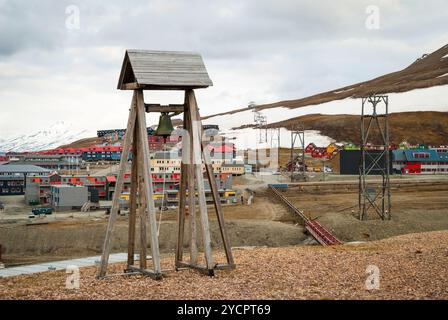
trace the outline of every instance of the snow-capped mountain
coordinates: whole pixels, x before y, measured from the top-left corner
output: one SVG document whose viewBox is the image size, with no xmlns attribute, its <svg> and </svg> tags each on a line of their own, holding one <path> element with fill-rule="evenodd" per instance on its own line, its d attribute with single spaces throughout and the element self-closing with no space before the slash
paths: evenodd
<svg viewBox="0 0 448 320">
<path fill-rule="evenodd" d="M 0 152 L 6 152 L 13 151 L 17 152 L 45 150 L 55 148 L 61 145 L 67 144 L 80 139 L 91 137 L 96 134 L 90 130 L 78 130 L 74 128 L 72 124 L 60 121 L 48 127 L 29 134 L 23 134 L 5 138 L 0 137 Z"/>
</svg>

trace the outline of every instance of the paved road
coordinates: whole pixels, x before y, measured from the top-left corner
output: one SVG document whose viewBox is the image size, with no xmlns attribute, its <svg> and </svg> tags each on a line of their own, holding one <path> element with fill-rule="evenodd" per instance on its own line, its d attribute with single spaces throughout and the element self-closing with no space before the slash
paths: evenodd
<svg viewBox="0 0 448 320">
<path fill-rule="evenodd" d="M 0 269 L 0 277 L 9 277 L 21 275 L 26 274 L 32 274 L 36 273 L 53 271 L 58 270 L 66 270 L 68 266 L 72 266 L 83 267 L 96 265 L 100 263 L 101 256 L 95 256 L 83 258 L 60 261 L 50 262 L 38 264 L 22 266 Z M 116 254 L 111 254 L 109 258 L 109 263 L 114 263 L 127 261 L 127 253 L 118 253 Z"/>
</svg>

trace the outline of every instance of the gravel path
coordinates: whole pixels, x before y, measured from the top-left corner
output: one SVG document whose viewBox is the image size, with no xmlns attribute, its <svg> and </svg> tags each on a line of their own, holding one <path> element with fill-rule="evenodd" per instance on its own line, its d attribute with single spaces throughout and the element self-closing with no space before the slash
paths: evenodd
<svg viewBox="0 0 448 320">
<path fill-rule="evenodd" d="M 263 248 L 234 250 L 238 270 L 232 271 L 218 271 L 216 277 L 210 278 L 188 270 L 170 273 L 164 280 L 158 282 L 142 276 L 116 277 L 99 280 L 95 279 L 96 267 L 81 268 L 80 290 L 70 290 L 65 288 L 66 274 L 62 271 L 49 272 L 41 274 L 0 279 L 0 299 L 7 299 L 448 299 L 448 231 L 431 232 L 405 235 L 374 242 L 352 245 L 348 244 L 336 247 L 298 246 L 279 248 Z M 365 269 L 370 265 L 378 266 L 380 273 L 379 290 L 367 290 L 365 285 L 368 275 Z M 163 259 L 164 267 L 170 267 L 173 257 L 168 256 Z M 122 270 L 122 265 L 114 265 L 110 269 Z"/>
</svg>

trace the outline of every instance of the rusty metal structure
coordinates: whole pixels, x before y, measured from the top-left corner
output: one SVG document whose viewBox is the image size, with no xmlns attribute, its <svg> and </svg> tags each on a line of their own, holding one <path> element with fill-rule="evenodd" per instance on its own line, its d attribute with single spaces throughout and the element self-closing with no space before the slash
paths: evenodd
<svg viewBox="0 0 448 320">
<path fill-rule="evenodd" d="M 305 131 L 303 123 L 299 123 L 294 126 L 291 131 L 291 147 L 290 160 L 287 165 L 287 169 L 290 173 L 291 182 L 299 180 L 305 180 L 306 175 L 305 154 Z M 295 148 L 298 147 L 298 150 Z"/>
<path fill-rule="evenodd" d="M 390 181 L 389 177 L 390 171 L 389 129 L 388 116 L 389 101 L 387 95 L 373 95 L 362 98 L 361 127 L 361 156 L 359 170 L 359 220 L 367 220 L 372 212 L 376 213 L 382 220 L 389 220 L 391 217 L 391 206 Z M 370 175 L 381 175 L 381 183 L 369 183 L 367 177 Z M 372 141 L 379 141 L 380 143 L 372 144 Z"/>
<path fill-rule="evenodd" d="M 323 246 L 332 245 L 338 245 L 343 243 L 328 230 L 317 221 L 311 219 L 306 216 L 304 212 L 300 210 L 280 192 L 278 188 L 275 187 L 275 185 L 269 185 L 269 188 L 275 196 L 295 214 L 300 220 L 304 225 L 304 226 L 307 231 L 317 242 Z"/>
</svg>

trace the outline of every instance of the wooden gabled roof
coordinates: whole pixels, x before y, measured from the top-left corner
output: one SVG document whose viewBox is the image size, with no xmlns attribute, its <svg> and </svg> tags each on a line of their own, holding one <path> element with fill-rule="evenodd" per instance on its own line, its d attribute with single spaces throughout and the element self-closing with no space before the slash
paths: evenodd
<svg viewBox="0 0 448 320">
<path fill-rule="evenodd" d="M 124 90 L 135 89 L 153 89 L 168 90 L 185 89 L 204 88 L 213 85 L 210 79 L 200 54 L 191 52 L 158 51 L 144 50 L 127 50 L 124 59 L 118 84 L 118 89 Z"/>
</svg>

